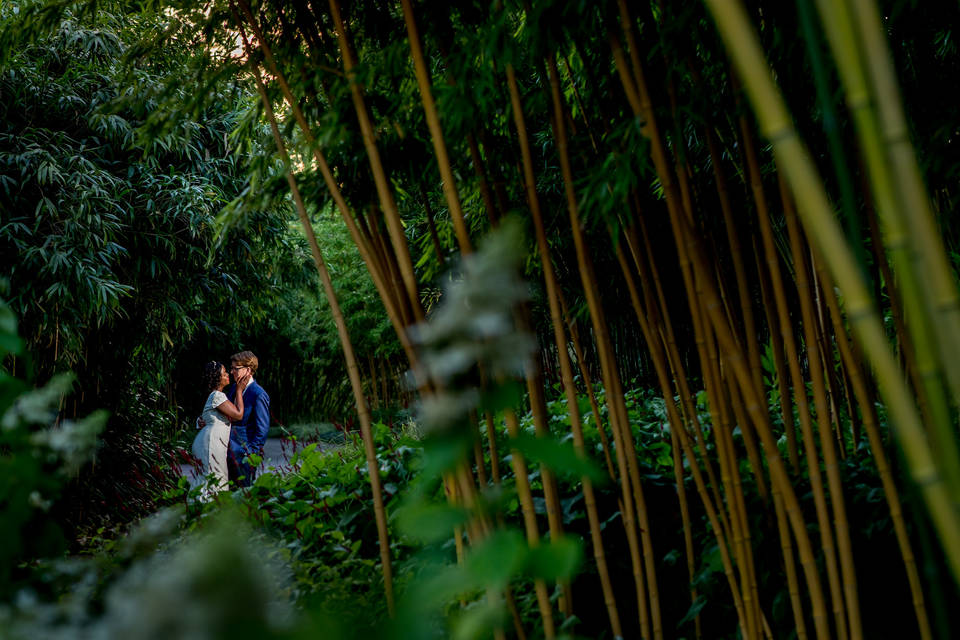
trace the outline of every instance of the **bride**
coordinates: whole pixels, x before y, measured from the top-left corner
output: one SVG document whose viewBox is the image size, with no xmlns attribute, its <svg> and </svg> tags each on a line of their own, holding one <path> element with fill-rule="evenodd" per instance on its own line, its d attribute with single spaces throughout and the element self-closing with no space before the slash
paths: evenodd
<svg viewBox="0 0 960 640">
<path fill-rule="evenodd" d="M 244 412 L 243 392 L 250 380 L 249 372 L 238 378 L 233 403 L 222 391 L 231 381 L 225 367 L 219 362 L 213 361 L 204 365 L 202 379 L 209 393 L 203 409 L 202 418 L 204 425 L 194 440 L 192 447 L 193 456 L 200 461 L 202 472 L 197 484 L 204 482 L 208 476 L 213 475 L 215 479 L 207 485 L 203 495 L 209 497 L 228 488 L 227 454 L 230 437 L 230 420 L 241 420 Z"/>
</svg>

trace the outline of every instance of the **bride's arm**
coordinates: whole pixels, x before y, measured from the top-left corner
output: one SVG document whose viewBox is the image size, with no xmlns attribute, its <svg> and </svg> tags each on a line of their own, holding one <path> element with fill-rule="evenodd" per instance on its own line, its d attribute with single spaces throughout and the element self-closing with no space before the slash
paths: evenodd
<svg viewBox="0 0 960 640">
<path fill-rule="evenodd" d="M 229 419 L 233 421 L 237 421 L 242 419 L 244 411 L 243 396 L 243 392 L 247 385 L 248 378 L 236 384 L 236 388 L 234 402 L 226 400 L 215 408 Z"/>
</svg>

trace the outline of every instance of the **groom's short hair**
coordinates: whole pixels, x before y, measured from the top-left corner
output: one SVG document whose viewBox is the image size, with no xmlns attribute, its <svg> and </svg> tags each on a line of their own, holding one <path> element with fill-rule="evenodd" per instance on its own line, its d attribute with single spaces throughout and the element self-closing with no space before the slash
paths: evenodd
<svg viewBox="0 0 960 640">
<path fill-rule="evenodd" d="M 249 367 L 252 375 L 256 374 L 258 367 L 258 358 L 250 351 L 242 351 L 231 356 L 231 364 Z"/>
</svg>

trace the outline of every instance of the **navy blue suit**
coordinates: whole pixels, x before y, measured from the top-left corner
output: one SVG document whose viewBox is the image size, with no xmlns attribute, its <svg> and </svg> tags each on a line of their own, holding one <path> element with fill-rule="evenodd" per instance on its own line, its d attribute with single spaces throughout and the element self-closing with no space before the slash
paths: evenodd
<svg viewBox="0 0 960 640">
<path fill-rule="evenodd" d="M 246 461 L 246 456 L 250 454 L 262 455 L 270 424 L 269 395 L 254 379 L 243 391 L 244 410 L 242 419 L 232 423 L 230 438 L 230 478 L 237 481 L 240 486 L 250 486 L 257 470 Z M 231 384 L 224 391 L 228 398 L 233 398 L 235 393 L 235 384 Z"/>
</svg>

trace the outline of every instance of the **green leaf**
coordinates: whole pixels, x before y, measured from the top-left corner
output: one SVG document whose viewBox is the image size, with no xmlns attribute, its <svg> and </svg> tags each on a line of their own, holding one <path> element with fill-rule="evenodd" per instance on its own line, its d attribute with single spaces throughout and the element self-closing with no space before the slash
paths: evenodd
<svg viewBox="0 0 960 640">
<path fill-rule="evenodd" d="M 689 608 L 681 620 L 677 624 L 677 628 L 680 627 L 696 618 L 707 603 L 707 599 L 702 595 L 698 595 Z"/>
<path fill-rule="evenodd" d="M 501 602 L 491 602 L 488 598 L 473 603 L 456 618 L 453 624 L 453 640 L 473 640 L 491 637 L 493 630 L 504 625 L 505 619 L 505 609 Z"/>
<path fill-rule="evenodd" d="M 492 535 L 473 548 L 467 557 L 465 563 L 465 568 L 472 578 L 478 581 L 482 585 L 500 589 L 506 586 L 512 577 L 520 571 L 524 564 L 527 548 L 526 544 L 521 534 L 514 530 L 502 530 Z"/>
<path fill-rule="evenodd" d="M 62 396 L 68 393 L 71 389 L 74 377 L 72 373 L 55 375 L 44 387 L 33 390 L 19 397 L 16 402 L 2 417 L 0 424 L 4 429 L 12 429 L 24 424 L 32 424 L 47 425 L 52 421 Z"/>
<path fill-rule="evenodd" d="M 527 562 L 528 569 L 532 575 L 548 580 L 571 578 L 579 567 L 583 559 L 583 548 L 582 541 L 572 536 L 566 536 L 558 540 L 552 540 L 537 547 L 530 549 Z"/>
<path fill-rule="evenodd" d="M 436 542 L 452 536 L 454 528 L 465 523 L 469 517 L 469 512 L 462 508 L 449 505 L 432 504 L 421 502 L 415 502 L 403 506 L 397 513 L 398 524 L 402 533 L 411 538 L 426 543 Z"/>
<path fill-rule="evenodd" d="M 511 446 L 520 452 L 528 459 L 545 465 L 557 474 L 573 479 L 588 477 L 596 486 L 604 483 L 608 478 L 598 465 L 591 460 L 578 455 L 571 441 L 561 442 L 552 438 L 523 434 L 510 441 Z"/>
<path fill-rule="evenodd" d="M 480 400 L 478 409 L 482 412 L 488 412 L 494 414 L 506 408 L 515 408 L 522 405 L 525 395 L 525 391 L 523 386 L 520 382 L 513 381 L 500 384 L 482 394 Z"/>
<path fill-rule="evenodd" d="M 444 472 L 453 468 L 458 462 L 466 457 L 471 450 L 471 442 L 466 432 L 461 430 L 452 432 L 436 433 L 424 442 L 424 466 L 421 473 L 425 478 L 439 478 Z"/>
</svg>

